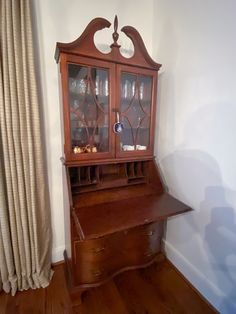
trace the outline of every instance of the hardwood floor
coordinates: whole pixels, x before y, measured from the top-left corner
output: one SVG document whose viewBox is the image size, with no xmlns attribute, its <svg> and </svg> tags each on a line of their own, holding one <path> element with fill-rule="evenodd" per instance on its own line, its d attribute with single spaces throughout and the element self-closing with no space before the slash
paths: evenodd
<svg viewBox="0 0 236 314">
<path fill-rule="evenodd" d="M 14 298 L 8 294 L 0 293 L 0 314 L 73 314 L 77 313 L 82 314 L 134 314 L 183 313 L 199 314 L 217 313 L 209 304 L 208 305 L 191 286 L 175 269 L 166 259 L 145 269 L 139 270 L 129 271 L 119 275 L 111 281 L 101 287 L 92 289 L 86 292 L 83 297 L 83 302 L 81 306 L 72 309 L 65 281 L 63 266 L 62 264 L 54 267 L 55 273 L 50 286 L 45 289 L 30 290 L 22 292 L 18 292 Z"/>
</svg>

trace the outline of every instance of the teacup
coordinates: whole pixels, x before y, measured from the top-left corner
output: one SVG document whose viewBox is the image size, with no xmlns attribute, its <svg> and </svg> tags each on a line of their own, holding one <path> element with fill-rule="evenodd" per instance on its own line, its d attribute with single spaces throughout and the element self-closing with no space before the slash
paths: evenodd
<svg viewBox="0 0 236 314">
<path fill-rule="evenodd" d="M 137 145 L 136 146 L 136 150 L 146 150 L 147 148 L 147 146 Z"/>
<path fill-rule="evenodd" d="M 133 151 L 134 150 L 134 146 L 132 145 L 123 145 L 123 150 L 126 151 Z"/>
</svg>

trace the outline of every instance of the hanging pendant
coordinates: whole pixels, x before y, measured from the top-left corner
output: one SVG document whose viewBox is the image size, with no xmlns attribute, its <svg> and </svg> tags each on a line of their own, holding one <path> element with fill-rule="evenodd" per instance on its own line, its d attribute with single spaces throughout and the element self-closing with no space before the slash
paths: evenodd
<svg viewBox="0 0 236 314">
<path fill-rule="evenodd" d="M 121 122 L 120 121 L 119 116 L 119 112 L 116 112 L 117 121 L 118 122 L 114 123 L 113 128 L 114 133 L 121 133 L 123 131 L 124 127 L 123 123 Z"/>
<path fill-rule="evenodd" d="M 122 132 L 124 128 L 123 123 L 119 122 L 117 122 L 113 125 L 113 129 L 114 133 L 121 133 Z"/>
</svg>

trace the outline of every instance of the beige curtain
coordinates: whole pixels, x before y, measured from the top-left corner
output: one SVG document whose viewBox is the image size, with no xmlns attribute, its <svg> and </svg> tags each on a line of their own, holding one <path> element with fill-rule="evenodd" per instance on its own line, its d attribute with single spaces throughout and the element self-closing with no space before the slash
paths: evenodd
<svg viewBox="0 0 236 314">
<path fill-rule="evenodd" d="M 0 0 L 0 21 L 1 25 L 0 32 L 0 289 L 13 294 L 18 290 L 40 287 L 46 287 L 49 283 L 52 275 L 51 266 L 51 237 L 50 214 L 48 196 L 48 188 L 46 184 L 43 159 L 38 95 L 35 75 L 30 8 L 30 0 Z"/>
</svg>

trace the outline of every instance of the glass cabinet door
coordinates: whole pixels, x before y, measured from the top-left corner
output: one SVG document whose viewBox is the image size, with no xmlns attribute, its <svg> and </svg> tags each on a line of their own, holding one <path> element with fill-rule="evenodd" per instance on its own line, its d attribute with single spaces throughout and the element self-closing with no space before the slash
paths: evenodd
<svg viewBox="0 0 236 314">
<path fill-rule="evenodd" d="M 154 75 L 152 71 L 150 71 L 150 75 L 147 70 L 143 71 L 142 70 L 136 73 L 127 68 L 121 67 L 119 75 L 120 86 L 119 87 L 119 107 L 117 110 L 119 111 L 120 121 L 124 127 L 118 136 L 118 140 L 117 149 L 119 150 L 119 154 L 124 156 L 132 152 L 136 155 L 148 155 L 153 148 L 153 142 L 151 138 L 151 131 L 153 127 L 153 121 L 152 116 L 154 115 L 153 106 L 153 93 Z"/>
<path fill-rule="evenodd" d="M 105 68 L 89 65 L 81 65 L 73 63 L 67 63 L 68 81 L 68 92 L 70 136 L 70 152 L 75 159 L 88 159 L 88 153 L 92 154 L 89 158 L 98 158 L 111 153 L 111 139 L 109 135 L 110 127 L 110 77 L 109 68 Z"/>
</svg>

